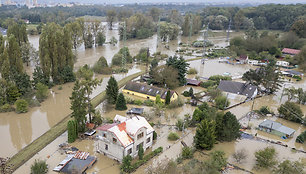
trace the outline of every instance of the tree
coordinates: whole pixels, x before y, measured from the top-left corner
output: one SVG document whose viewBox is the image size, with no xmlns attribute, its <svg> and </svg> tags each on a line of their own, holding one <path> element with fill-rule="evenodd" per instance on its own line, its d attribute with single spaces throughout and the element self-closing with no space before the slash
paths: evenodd
<svg viewBox="0 0 306 174">
<path fill-rule="evenodd" d="M 299 19 L 294 22 L 291 28 L 291 30 L 295 32 L 298 36 L 302 38 L 306 38 L 306 19 L 304 16 L 304 19 Z"/>
<path fill-rule="evenodd" d="M 132 63 L 133 60 L 131 55 L 130 54 L 128 47 L 123 47 L 125 48 L 121 48 L 118 53 L 113 56 L 112 61 L 112 66 L 116 65 L 118 66 L 122 66 L 122 60 L 124 54 L 125 56 L 126 63 Z"/>
<path fill-rule="evenodd" d="M 297 60 L 300 70 L 301 69 L 304 71 L 306 71 L 306 62 L 305 64 L 306 60 L 306 46 L 303 46 L 300 52 L 300 53 L 295 56 L 294 55 L 294 60 Z"/>
<path fill-rule="evenodd" d="M 90 29 L 88 29 L 85 35 L 84 39 L 84 43 L 85 49 L 90 48 L 92 48 L 94 43 L 94 38 L 92 33 Z"/>
<path fill-rule="evenodd" d="M 75 119 L 77 124 L 77 128 L 78 132 L 84 132 L 85 130 L 86 117 L 87 107 L 86 101 L 85 93 L 85 89 L 83 88 L 81 88 L 80 82 L 77 80 L 74 85 L 72 94 L 70 98 L 71 103 L 71 107 L 69 108 L 73 111 L 72 112 L 71 116 Z"/>
<path fill-rule="evenodd" d="M 76 139 L 78 134 L 77 129 L 77 125 L 75 120 L 69 120 L 67 125 L 68 135 L 68 143 L 73 143 Z"/>
<path fill-rule="evenodd" d="M 97 34 L 97 36 L 96 43 L 99 45 L 97 46 L 102 46 L 105 42 L 106 38 L 103 32 L 99 31 Z"/>
<path fill-rule="evenodd" d="M 10 68 L 10 64 L 8 54 L 7 49 L 4 49 L 4 51 L 2 55 L 0 55 L 0 58 L 2 58 L 2 65 L 0 65 L 0 67 L 1 77 L 6 80 L 9 81 L 11 76 Z"/>
<path fill-rule="evenodd" d="M 39 46 L 39 54 L 41 66 L 44 75 L 49 78 L 51 76 L 55 84 L 59 84 L 64 82 L 63 76 L 61 74 L 63 70 L 68 65 L 72 71 L 73 70 L 74 58 L 72 51 L 71 36 L 69 31 L 67 27 L 61 27 L 54 23 L 50 23 L 43 27 L 42 33 L 40 37 Z"/>
<path fill-rule="evenodd" d="M 166 105 L 169 105 L 171 100 L 171 92 L 172 91 L 168 90 L 166 95 L 165 102 Z"/>
<path fill-rule="evenodd" d="M 8 44 L 7 49 L 10 65 L 10 72 L 13 73 L 13 72 L 22 73 L 23 71 L 23 64 L 21 56 L 21 50 L 19 45 L 18 44 L 14 35 L 13 35 L 8 38 Z"/>
<path fill-rule="evenodd" d="M 123 157 L 122 164 L 120 166 L 120 170 L 123 172 L 128 173 L 132 172 L 133 168 L 131 163 L 132 161 L 132 157 L 130 155 L 126 155 L 128 156 Z"/>
<path fill-rule="evenodd" d="M 74 21 L 74 22 L 66 24 L 65 28 L 66 27 L 67 27 L 71 33 L 71 38 L 72 44 L 74 49 L 77 49 L 83 42 L 83 38 L 82 40 L 83 33 L 81 23 L 78 21 Z"/>
<path fill-rule="evenodd" d="M 157 104 L 161 104 L 161 98 L 159 94 L 156 95 L 155 103 Z"/>
<path fill-rule="evenodd" d="M 120 93 L 116 102 L 116 108 L 115 106 L 116 110 L 126 110 L 127 108 L 125 99 L 123 94 L 121 93 Z"/>
<path fill-rule="evenodd" d="M 44 74 L 42 70 L 39 66 L 35 66 L 35 68 L 33 74 L 33 81 L 35 88 L 37 84 L 40 83 L 41 83 L 48 86 L 50 85 L 49 82 L 49 77 Z"/>
<path fill-rule="evenodd" d="M 36 96 L 37 100 L 41 102 L 47 98 L 49 93 L 49 91 L 48 86 L 45 85 L 39 82 L 39 83 L 36 84 Z"/>
<path fill-rule="evenodd" d="M 94 64 L 93 69 L 94 72 L 100 74 L 110 74 L 112 73 L 112 69 L 108 66 L 107 59 L 106 61 L 105 57 L 101 56 L 98 61 Z"/>
<path fill-rule="evenodd" d="M 292 102 L 288 102 L 288 100 L 286 103 L 281 105 L 278 109 L 279 114 L 285 119 L 296 122 L 301 123 L 303 119 L 303 113 L 299 105 L 296 104 Z"/>
<path fill-rule="evenodd" d="M 169 18 L 171 23 L 174 23 L 178 25 L 181 25 L 182 21 L 182 18 L 179 12 L 175 9 L 176 10 L 171 10 L 170 15 L 169 13 Z"/>
<path fill-rule="evenodd" d="M 141 144 L 139 145 L 138 154 L 139 160 L 143 160 L 144 152 L 143 145 Z"/>
<path fill-rule="evenodd" d="M 192 96 L 193 96 L 193 88 L 191 86 L 189 90 L 189 95 Z"/>
<path fill-rule="evenodd" d="M 172 56 L 174 57 L 169 57 L 166 62 L 166 64 L 168 67 L 171 66 L 176 69 L 177 69 L 178 73 L 178 79 L 180 83 L 180 86 L 182 86 L 186 84 L 186 80 L 185 76 L 187 72 L 187 67 L 188 69 L 189 65 L 183 57 L 178 58 L 177 56 Z"/>
<path fill-rule="evenodd" d="M 227 158 L 225 157 L 225 153 L 222 151 L 212 151 L 214 152 L 210 153 L 210 160 L 209 160 L 211 164 L 211 166 L 215 166 L 213 167 L 215 168 L 219 171 L 221 171 L 225 166 L 226 168 L 227 162 Z"/>
<path fill-rule="evenodd" d="M 256 162 L 256 167 L 261 168 L 268 168 L 273 167 L 276 163 L 277 165 L 276 156 L 276 150 L 272 147 L 266 147 L 265 149 L 261 150 L 255 152 Z"/>
<path fill-rule="evenodd" d="M 23 62 L 26 63 L 27 66 L 29 66 L 30 58 L 30 51 L 31 47 L 30 43 L 25 43 L 23 42 L 20 47 L 21 55 Z"/>
<path fill-rule="evenodd" d="M 110 40 L 110 45 L 111 43 L 114 47 L 117 43 L 118 41 L 113 35 L 112 38 Z"/>
<path fill-rule="evenodd" d="M 114 77 L 112 76 L 111 76 L 108 82 L 106 89 L 106 93 L 108 100 L 109 103 L 114 104 L 116 103 L 119 92 L 119 89 L 118 84 Z"/>
<path fill-rule="evenodd" d="M 226 112 L 225 115 L 221 116 L 222 115 L 217 115 L 217 117 L 222 117 L 217 119 L 216 120 L 216 139 L 220 141 L 231 141 L 236 139 L 240 137 L 240 130 L 239 130 L 241 127 L 235 115 L 230 112 Z"/>
<path fill-rule="evenodd" d="M 162 41 L 167 42 L 171 40 L 173 40 L 177 39 L 179 32 L 179 26 L 173 23 L 161 22 L 159 23 L 160 31 L 160 37 Z"/>
<path fill-rule="evenodd" d="M 109 28 L 109 30 L 112 30 L 113 26 L 113 22 L 115 21 L 116 17 L 117 14 L 115 10 L 108 10 L 107 13 L 107 21 Z"/>
<path fill-rule="evenodd" d="M 208 150 L 212 149 L 213 146 L 215 142 L 216 137 L 215 134 L 215 122 L 211 120 L 202 120 L 200 124 L 197 126 L 196 133 L 194 137 L 194 143 L 196 148 L 199 149 L 203 149 Z"/>
<path fill-rule="evenodd" d="M 232 155 L 235 160 L 237 163 L 241 163 L 243 161 L 247 158 L 246 150 L 245 149 L 241 149 L 239 150 Z"/>
<path fill-rule="evenodd" d="M 151 17 L 152 17 L 154 22 L 157 22 L 159 19 L 161 11 L 159 8 L 154 7 L 150 9 L 149 13 Z"/>
<path fill-rule="evenodd" d="M 26 113 L 28 110 L 28 102 L 26 100 L 22 99 L 18 99 L 15 103 L 16 111 L 18 113 Z"/>
<path fill-rule="evenodd" d="M 288 174 L 299 173 L 303 173 L 305 164 L 301 162 L 297 161 L 293 161 L 293 162 L 289 160 L 286 160 L 284 161 L 278 165 L 276 169 L 273 170 L 273 173 L 278 174 Z"/>
<path fill-rule="evenodd" d="M 173 89 L 179 86 L 179 82 L 180 83 L 178 79 L 179 78 L 177 69 L 173 68 L 174 67 L 160 66 L 162 67 L 155 68 L 152 73 L 153 82 L 159 84 L 159 86 L 165 87 L 166 86 L 168 88 Z"/>
<path fill-rule="evenodd" d="M 19 92 L 22 94 L 20 95 L 25 95 L 32 91 L 32 85 L 30 80 L 30 76 L 25 73 L 15 73 L 13 76 L 13 80 L 14 80 L 16 85 L 19 90 Z"/>
<path fill-rule="evenodd" d="M 19 91 L 19 90 L 15 84 L 9 83 L 6 91 L 7 101 L 8 103 L 13 104 L 21 95 Z"/>
<path fill-rule="evenodd" d="M 48 171 L 48 166 L 45 161 L 39 160 L 35 160 L 34 164 L 31 165 L 31 174 L 46 174 Z"/>
</svg>

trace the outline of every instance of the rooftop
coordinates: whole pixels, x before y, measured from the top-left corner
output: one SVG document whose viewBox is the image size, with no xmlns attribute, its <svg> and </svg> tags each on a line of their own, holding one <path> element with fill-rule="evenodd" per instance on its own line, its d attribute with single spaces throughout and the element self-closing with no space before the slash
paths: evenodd
<svg viewBox="0 0 306 174">
<path fill-rule="evenodd" d="M 192 85 L 199 86 L 201 83 L 201 81 L 194 79 L 186 79 L 187 81 L 187 85 Z"/>
<path fill-rule="evenodd" d="M 297 75 L 305 75 L 303 73 L 293 70 L 286 70 L 288 71 L 284 71 L 290 74 Z"/>
<path fill-rule="evenodd" d="M 246 96 L 250 98 L 253 96 L 256 91 L 257 87 L 253 85 L 239 82 L 230 81 L 226 80 L 222 80 L 219 85 L 218 88 L 219 89 L 222 91 L 231 93 L 235 94 L 242 95 Z"/>
<path fill-rule="evenodd" d="M 124 88 L 124 89 L 140 93 L 145 94 L 152 96 L 160 95 L 161 98 L 164 99 L 166 98 L 167 90 L 168 89 L 160 88 L 155 86 L 151 86 L 144 83 L 130 82 L 128 82 Z M 171 96 L 173 95 L 174 91 L 171 91 Z"/>
<path fill-rule="evenodd" d="M 81 159 L 73 158 L 62 168 L 60 172 L 67 173 L 73 173 L 74 170 L 80 172 L 78 173 L 83 173 L 87 170 L 86 169 L 93 165 L 96 161 L 96 158 L 92 156 L 89 156 L 85 159 Z"/>
<path fill-rule="evenodd" d="M 283 53 L 297 55 L 295 54 L 299 54 L 300 50 L 287 48 L 284 48 L 282 51 Z"/>
<path fill-rule="evenodd" d="M 285 126 L 278 122 L 277 122 L 270 120 L 265 119 L 262 123 L 259 124 L 259 126 L 272 129 L 285 134 L 290 135 L 294 133 L 295 131 L 295 130 Z"/>
<path fill-rule="evenodd" d="M 239 59 L 241 60 L 245 60 L 249 57 L 246 55 L 240 55 Z"/>
</svg>

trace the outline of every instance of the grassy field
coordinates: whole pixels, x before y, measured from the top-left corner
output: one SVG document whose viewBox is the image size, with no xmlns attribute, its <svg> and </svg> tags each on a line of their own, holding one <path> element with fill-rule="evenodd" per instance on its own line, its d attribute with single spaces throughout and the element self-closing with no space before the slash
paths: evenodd
<svg viewBox="0 0 306 174">
<path fill-rule="evenodd" d="M 67 124 L 68 122 L 71 118 L 71 114 L 67 116 L 62 120 L 54 126 L 51 128 L 41 136 L 35 140 L 30 144 L 21 150 L 16 154 L 8 161 L 8 165 L 10 165 L 12 170 L 14 171 L 19 167 L 22 165 L 50 143 L 53 141 L 67 130 Z M 145 71 L 141 71 L 141 72 L 134 74 L 124 78 L 118 82 L 118 84 L 119 88 L 123 87 L 126 83 L 132 80 L 145 73 Z M 98 106 L 100 103 L 106 99 L 106 92 L 104 91 L 102 92 L 92 99 L 92 103 L 94 107 Z"/>
</svg>

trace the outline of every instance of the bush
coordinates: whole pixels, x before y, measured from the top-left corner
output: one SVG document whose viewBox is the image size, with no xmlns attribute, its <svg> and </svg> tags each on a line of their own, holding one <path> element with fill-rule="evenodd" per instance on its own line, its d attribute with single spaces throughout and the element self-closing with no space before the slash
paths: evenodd
<svg viewBox="0 0 306 174">
<path fill-rule="evenodd" d="M 217 82 L 216 82 L 212 80 L 209 80 L 200 84 L 202 86 L 200 87 L 206 88 L 211 87 L 217 85 Z"/>
<path fill-rule="evenodd" d="M 22 99 L 18 99 L 15 103 L 16 111 L 18 113 L 24 113 L 28 112 L 28 104 L 26 100 Z"/>
<path fill-rule="evenodd" d="M 147 100 L 146 100 L 142 103 L 146 106 L 153 106 L 154 105 L 154 101 L 153 101 L 149 99 Z"/>
<path fill-rule="evenodd" d="M 288 100 L 286 103 L 281 105 L 278 109 L 279 114 L 285 119 L 295 122 L 299 123 L 302 122 L 303 118 L 303 113 L 299 105 L 296 104 L 292 102 L 288 102 Z"/>
<path fill-rule="evenodd" d="M 296 142 L 300 143 L 304 143 L 304 142 L 306 138 L 306 131 L 302 132 L 298 137 L 297 135 Z"/>
<path fill-rule="evenodd" d="M 187 91 L 185 91 L 181 94 L 186 97 L 190 97 L 190 93 Z"/>
<path fill-rule="evenodd" d="M 157 138 L 157 134 L 154 130 L 153 135 L 153 140 L 156 140 Z"/>
<path fill-rule="evenodd" d="M 272 113 L 269 108 L 268 106 L 263 106 L 259 109 L 259 113 L 264 115 L 271 114 L 272 114 Z"/>
<path fill-rule="evenodd" d="M 48 166 L 45 161 L 39 160 L 35 160 L 34 164 L 32 164 L 31 169 L 31 174 L 44 174 L 48 172 Z"/>
<path fill-rule="evenodd" d="M 169 109 L 171 109 L 183 106 L 184 105 L 184 101 L 179 97 L 178 96 L 177 100 L 171 102 L 168 106 Z"/>
<path fill-rule="evenodd" d="M 9 112 L 14 111 L 14 107 L 13 109 L 10 104 L 7 103 L 5 104 L 4 105 L 0 107 L 0 112 Z"/>
<path fill-rule="evenodd" d="M 175 141 L 179 139 L 179 135 L 177 133 L 173 132 L 171 132 L 168 136 L 168 140 L 171 141 Z"/>
<path fill-rule="evenodd" d="M 36 92 L 36 96 L 37 100 L 41 102 L 48 97 L 48 93 L 49 91 L 48 86 L 45 85 L 39 82 L 39 83 L 36 84 L 36 90 L 37 88 Z"/>
<path fill-rule="evenodd" d="M 182 119 L 178 119 L 176 123 L 176 126 L 179 131 L 182 131 L 183 129 L 183 125 L 184 123 Z"/>
<path fill-rule="evenodd" d="M 136 105 L 142 105 L 143 104 L 142 100 L 135 100 L 134 103 Z"/>
<path fill-rule="evenodd" d="M 302 80 L 303 79 L 299 76 L 294 75 L 293 78 L 297 80 L 298 81 Z"/>
<path fill-rule="evenodd" d="M 247 158 L 247 154 L 245 149 L 241 149 L 239 150 L 233 154 L 233 157 L 237 163 L 241 163 L 243 161 Z"/>
<path fill-rule="evenodd" d="M 112 69 L 109 67 L 105 58 L 106 57 L 101 56 L 103 57 L 100 57 L 98 61 L 94 64 L 93 69 L 94 72 L 100 74 L 110 74 L 112 73 Z"/>
<path fill-rule="evenodd" d="M 193 158 L 193 152 L 192 148 L 188 147 L 183 147 L 182 151 L 182 155 L 183 159 L 189 159 Z"/>
<path fill-rule="evenodd" d="M 191 68 L 188 70 L 188 74 L 197 74 L 198 72 L 195 68 Z"/>
<path fill-rule="evenodd" d="M 227 107 L 228 107 L 230 103 L 227 99 L 227 97 L 223 96 L 220 96 L 216 97 L 215 101 L 215 105 L 218 109 L 223 110 Z"/>
</svg>

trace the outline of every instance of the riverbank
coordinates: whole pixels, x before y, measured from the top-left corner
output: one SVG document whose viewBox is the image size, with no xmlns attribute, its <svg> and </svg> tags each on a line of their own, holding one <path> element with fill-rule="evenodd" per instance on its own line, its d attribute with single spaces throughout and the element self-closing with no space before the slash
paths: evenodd
<svg viewBox="0 0 306 174">
<path fill-rule="evenodd" d="M 70 119 L 71 115 L 72 114 L 69 114 L 62 120 L 38 138 L 21 150 L 16 154 L 8 161 L 7 165 L 11 166 L 12 171 L 14 171 L 22 165 L 28 160 L 59 136 L 64 133 L 67 129 L 67 124 Z M 126 77 L 119 81 L 118 84 L 119 88 L 123 87 L 127 82 L 132 80 L 144 74 L 145 72 L 146 71 L 142 71 L 135 74 Z M 92 103 L 94 107 L 98 106 L 100 103 L 106 99 L 106 93 L 107 92 L 103 91 L 92 99 Z"/>
</svg>

